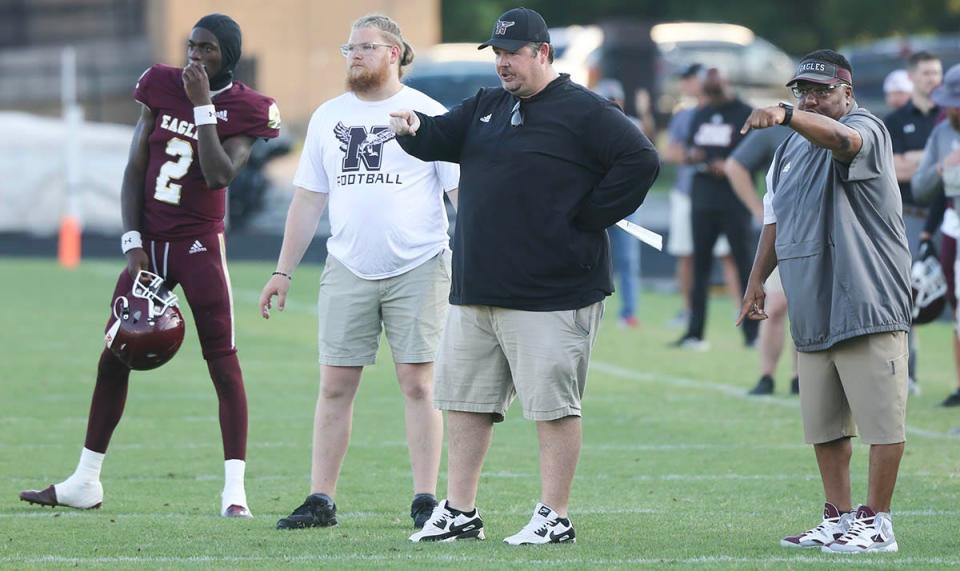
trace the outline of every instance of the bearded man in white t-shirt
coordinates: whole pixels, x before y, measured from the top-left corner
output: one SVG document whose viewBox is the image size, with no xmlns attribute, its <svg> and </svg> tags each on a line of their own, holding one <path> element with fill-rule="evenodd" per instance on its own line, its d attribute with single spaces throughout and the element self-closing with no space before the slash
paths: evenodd
<svg viewBox="0 0 960 571">
<path fill-rule="evenodd" d="M 406 432 L 412 466 L 414 495 L 410 513 L 416 527 L 422 527 L 436 505 L 435 495 L 442 441 L 442 415 L 432 406 L 433 365 L 447 311 L 450 282 L 450 255 L 444 191 L 455 206 L 460 167 L 449 163 L 426 163 L 403 152 L 389 127 L 389 111 L 410 107 L 435 116 L 446 111 L 441 104 L 400 82 L 402 68 L 413 61 L 413 52 L 394 21 L 382 15 L 365 16 L 354 22 L 348 42 L 340 49 L 347 61 L 347 92 L 320 105 L 311 118 L 294 184 L 296 189 L 289 209 L 277 268 L 261 293 L 260 304 L 263 317 L 268 319 L 274 295 L 282 311 L 294 271 L 314 236 L 320 216 L 329 203 L 332 235 L 327 242 L 328 255 L 321 279 L 318 303 L 321 382 L 314 423 L 311 491 L 304 503 L 276 524 L 278 529 L 336 526 L 336 485 L 349 442 L 353 402 L 364 366 L 374 364 L 382 327 L 390 344 L 405 405 Z"/>
</svg>

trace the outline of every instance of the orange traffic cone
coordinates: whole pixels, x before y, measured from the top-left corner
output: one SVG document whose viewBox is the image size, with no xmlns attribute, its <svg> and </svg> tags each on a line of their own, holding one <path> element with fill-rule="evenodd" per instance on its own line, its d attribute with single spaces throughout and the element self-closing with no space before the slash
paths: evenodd
<svg viewBox="0 0 960 571">
<path fill-rule="evenodd" d="M 74 269 L 79 265 L 81 257 L 81 229 L 78 221 L 74 216 L 66 215 L 62 220 L 59 231 L 58 252 L 58 259 L 61 266 L 68 269 Z"/>
</svg>

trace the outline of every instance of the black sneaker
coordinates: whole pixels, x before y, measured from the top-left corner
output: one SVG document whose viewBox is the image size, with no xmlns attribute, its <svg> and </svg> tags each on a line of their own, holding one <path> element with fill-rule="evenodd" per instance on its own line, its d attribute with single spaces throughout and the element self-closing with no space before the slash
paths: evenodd
<svg viewBox="0 0 960 571">
<path fill-rule="evenodd" d="M 301 529 L 313 527 L 332 527 L 338 524 L 336 517 L 336 504 L 325 494 L 318 493 L 307 496 L 305 502 L 293 511 L 291 515 L 281 519 L 277 522 L 276 529 Z"/>
<path fill-rule="evenodd" d="M 438 504 L 436 497 L 432 494 L 417 494 L 414 498 L 411 505 L 411 518 L 414 520 L 414 529 L 422 529 L 423 527 Z"/>
<path fill-rule="evenodd" d="M 943 401 L 942 400 L 941 406 L 947 407 L 951 407 L 960 406 L 960 389 L 958 389 L 952 393 Z"/>
<path fill-rule="evenodd" d="M 790 393 L 793 395 L 799 395 L 800 389 L 798 376 L 796 376 L 792 379 L 791 384 Z"/>
<path fill-rule="evenodd" d="M 771 395 L 774 391 L 774 379 L 769 375 L 763 375 L 759 380 L 753 389 L 748 392 L 748 395 Z"/>
</svg>

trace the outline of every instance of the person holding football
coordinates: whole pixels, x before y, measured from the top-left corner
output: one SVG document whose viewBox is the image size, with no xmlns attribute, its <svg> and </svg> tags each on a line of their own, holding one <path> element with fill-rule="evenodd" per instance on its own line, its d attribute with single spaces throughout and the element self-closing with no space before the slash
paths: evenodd
<svg viewBox="0 0 960 571">
<path fill-rule="evenodd" d="M 276 102 L 232 78 L 241 54 L 241 31 L 237 23 L 226 15 L 212 14 L 199 19 L 187 40 L 187 65 L 182 69 L 160 64 L 150 67 L 139 79 L 133 94 L 142 107 L 134 133 L 121 191 L 123 227 L 122 247 L 128 266 L 120 274 L 111 301 L 131 293 L 137 273 L 146 269 L 162 277 L 167 287 L 180 285 L 193 313 L 204 358 L 217 393 L 225 462 L 225 479 L 220 512 L 224 517 L 251 518 L 244 486 L 247 429 L 247 402 L 235 343 L 231 286 L 225 258 L 224 224 L 226 188 L 246 161 L 255 139 L 278 137 L 280 118 Z M 77 469 L 68 479 L 41 490 L 21 491 L 20 499 L 35 504 L 90 509 L 100 507 L 104 497 L 99 475 L 109 441 L 123 414 L 131 368 L 107 348 L 100 356 L 84 446 Z"/>
</svg>

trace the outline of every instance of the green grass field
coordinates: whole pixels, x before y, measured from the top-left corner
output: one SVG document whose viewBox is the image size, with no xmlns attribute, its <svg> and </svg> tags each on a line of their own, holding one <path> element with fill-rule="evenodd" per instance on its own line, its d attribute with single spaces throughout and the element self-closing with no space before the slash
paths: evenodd
<svg viewBox="0 0 960 571">
<path fill-rule="evenodd" d="M 341 524 L 338 528 L 279 532 L 274 522 L 300 503 L 308 491 L 311 423 L 317 388 L 315 297 L 320 268 L 307 266 L 298 272 L 287 311 L 266 322 L 259 317 L 255 300 L 273 264 L 233 263 L 238 341 L 250 406 L 247 493 L 256 519 L 231 522 L 218 517 L 222 459 L 215 396 L 190 323 L 184 347 L 170 365 L 132 378 L 125 416 L 116 432 L 102 472 L 106 498 L 101 511 L 49 510 L 17 501 L 17 491 L 61 480 L 73 470 L 81 448 L 106 309 L 120 264 L 91 261 L 68 273 L 49 261 L 1 259 L 0 282 L 6 284 L 0 375 L 0 565 L 15 567 L 263 567 L 327 564 L 342 568 L 526 568 L 559 565 L 571 568 L 704 567 L 743 568 L 824 567 L 836 561 L 880 567 L 943 569 L 960 565 L 960 440 L 950 430 L 960 425 L 960 412 L 936 406 L 954 384 L 949 326 L 940 323 L 921 329 L 921 382 L 924 393 L 910 402 L 908 444 L 893 508 L 900 553 L 853 559 L 780 549 L 779 538 L 818 523 L 823 498 L 812 450 L 803 445 L 797 399 L 785 394 L 790 374 L 784 358 L 775 398 L 748 398 L 743 395 L 757 378 L 757 354 L 744 349 L 732 323 L 733 308 L 728 298 L 713 298 L 708 335 L 714 350 L 701 355 L 664 348 L 680 332 L 664 327 L 679 305 L 678 297 L 647 293 L 641 298 L 641 330 L 621 330 L 615 325 L 616 300 L 610 300 L 593 361 L 584 404 L 584 446 L 570 511 L 580 540 L 576 545 L 512 548 L 499 541 L 525 524 L 538 496 L 535 428 L 515 411 L 498 427 L 485 467 L 478 503 L 485 519 L 488 541 L 448 545 L 409 544 L 411 480 L 404 440 L 402 405 L 387 349 L 366 373 L 356 405 L 354 432 L 337 497 Z M 866 449 L 856 445 L 853 469 L 855 501 L 865 498 Z"/>
</svg>

